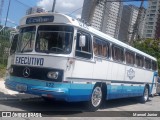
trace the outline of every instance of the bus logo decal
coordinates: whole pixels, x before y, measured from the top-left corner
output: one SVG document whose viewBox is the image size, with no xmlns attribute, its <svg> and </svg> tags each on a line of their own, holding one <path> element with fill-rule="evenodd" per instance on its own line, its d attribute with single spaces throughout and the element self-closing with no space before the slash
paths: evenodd
<svg viewBox="0 0 160 120">
<path fill-rule="evenodd" d="M 30 70 L 27 66 L 25 69 L 24 67 L 23 74 L 24 77 L 29 77 L 30 75 Z"/>
<path fill-rule="evenodd" d="M 128 76 L 130 80 L 134 78 L 135 76 L 135 72 L 131 67 L 128 71 L 127 69 L 127 76 Z"/>
</svg>

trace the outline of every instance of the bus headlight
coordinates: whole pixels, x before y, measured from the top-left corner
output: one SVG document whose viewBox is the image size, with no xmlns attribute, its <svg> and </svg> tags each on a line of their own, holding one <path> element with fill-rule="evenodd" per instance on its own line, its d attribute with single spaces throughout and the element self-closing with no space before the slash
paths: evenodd
<svg viewBox="0 0 160 120">
<path fill-rule="evenodd" d="M 51 79 L 57 79 L 59 74 L 59 72 L 49 72 L 47 75 L 48 78 Z"/>
</svg>

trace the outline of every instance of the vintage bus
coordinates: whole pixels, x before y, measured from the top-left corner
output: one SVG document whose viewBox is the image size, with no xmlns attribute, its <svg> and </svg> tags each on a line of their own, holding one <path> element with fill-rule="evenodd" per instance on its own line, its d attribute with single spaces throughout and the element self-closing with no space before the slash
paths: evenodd
<svg viewBox="0 0 160 120">
<path fill-rule="evenodd" d="M 140 101 L 145 103 L 150 98 L 148 97 L 156 92 L 157 66 L 157 60 L 153 57 L 130 46 L 99 31 L 87 25 L 80 21 L 63 14 L 57 13 L 41 13 L 39 14 L 34 14 L 23 17 L 20 22 L 18 35 L 13 38 L 12 47 L 11 47 L 5 84 L 7 88 L 15 91 L 42 96 L 45 99 L 52 98 L 55 100 L 62 100 L 70 102 L 86 101 L 89 109 L 93 111 L 97 110 L 103 101 L 107 100 L 130 97 L 138 97 Z"/>
</svg>

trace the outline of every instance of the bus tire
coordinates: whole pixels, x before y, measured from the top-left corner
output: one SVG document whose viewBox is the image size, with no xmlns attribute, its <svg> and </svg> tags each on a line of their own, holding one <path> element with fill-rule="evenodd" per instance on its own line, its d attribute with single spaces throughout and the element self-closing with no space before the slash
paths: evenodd
<svg viewBox="0 0 160 120">
<path fill-rule="evenodd" d="M 140 101 L 143 103 L 147 102 L 149 99 L 149 90 L 148 86 L 145 86 L 143 94 L 144 95 L 140 97 Z"/>
<path fill-rule="evenodd" d="M 87 107 L 89 110 L 90 111 L 94 111 L 98 110 L 98 109 L 102 103 L 103 99 L 103 95 L 101 86 L 97 84 L 98 85 L 95 85 L 92 91 L 91 97 L 89 101 L 87 103 Z"/>
</svg>

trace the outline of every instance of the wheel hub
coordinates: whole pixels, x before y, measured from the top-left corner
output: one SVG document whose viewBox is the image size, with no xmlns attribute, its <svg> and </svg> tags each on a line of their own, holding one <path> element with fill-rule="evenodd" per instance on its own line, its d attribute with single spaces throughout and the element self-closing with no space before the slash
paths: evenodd
<svg viewBox="0 0 160 120">
<path fill-rule="evenodd" d="M 91 98 L 92 102 L 92 105 L 95 107 L 99 106 L 100 102 L 101 104 L 102 96 L 102 92 L 100 87 L 96 87 L 93 91 L 92 96 L 92 100 Z"/>
</svg>

